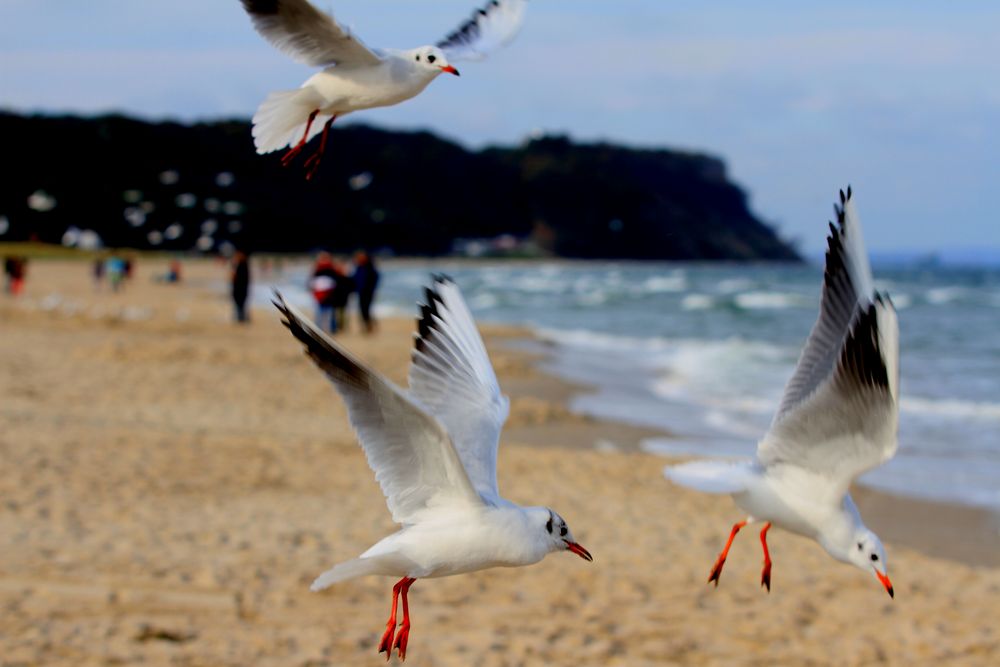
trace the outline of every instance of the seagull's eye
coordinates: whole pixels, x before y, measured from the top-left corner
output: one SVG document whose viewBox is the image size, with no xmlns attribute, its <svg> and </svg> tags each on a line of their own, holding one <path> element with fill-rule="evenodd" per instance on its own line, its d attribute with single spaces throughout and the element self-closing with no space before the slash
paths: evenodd
<svg viewBox="0 0 1000 667">
<path fill-rule="evenodd" d="M 872 554 L 871 556 L 871 560 L 874 561 L 878 561 L 879 559 L 878 555 L 876 554 Z"/>
<path fill-rule="evenodd" d="M 420 54 L 416 55 L 415 59 L 419 62 L 421 59 Z"/>
<path fill-rule="evenodd" d="M 433 64 L 436 60 L 436 56 L 433 55 L 429 55 L 427 59 L 429 63 Z"/>
<path fill-rule="evenodd" d="M 564 524 L 560 529 L 560 535 L 564 537 L 565 535 L 566 537 L 568 530 L 567 528 Z"/>
</svg>

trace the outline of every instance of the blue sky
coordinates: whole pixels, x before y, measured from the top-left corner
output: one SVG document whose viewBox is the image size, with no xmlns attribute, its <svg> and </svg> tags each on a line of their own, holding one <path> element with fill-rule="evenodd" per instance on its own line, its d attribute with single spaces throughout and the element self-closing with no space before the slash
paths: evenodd
<svg viewBox="0 0 1000 667">
<path fill-rule="evenodd" d="M 1000 184 L 1000 2 L 984 0 L 944 3 L 920 0 L 844 1 L 838 3 L 638 0 L 532 0 L 525 30 L 515 43 L 486 62 L 464 64 L 462 78 L 442 77 L 418 98 L 396 108 L 359 113 L 353 119 L 396 128 L 428 128 L 471 146 L 519 141 L 535 130 L 566 132 L 579 139 L 606 139 L 638 146 L 661 146 L 708 151 L 726 158 L 734 178 L 749 190 L 754 210 L 811 253 L 821 250 L 835 190 L 849 181 L 854 184 L 870 247 L 877 252 L 1000 245 L 1000 217 L 995 210 Z M 272 49 L 254 33 L 237 0 L 175 0 L 161 3 L 131 0 L 4 0 L 0 5 L 0 106 L 16 110 L 89 113 L 116 110 L 152 118 L 203 119 L 250 115 L 269 90 L 296 87 L 312 72 Z M 457 25 L 481 0 L 341 0 L 320 3 L 374 46 L 410 47 L 433 42 Z"/>
</svg>

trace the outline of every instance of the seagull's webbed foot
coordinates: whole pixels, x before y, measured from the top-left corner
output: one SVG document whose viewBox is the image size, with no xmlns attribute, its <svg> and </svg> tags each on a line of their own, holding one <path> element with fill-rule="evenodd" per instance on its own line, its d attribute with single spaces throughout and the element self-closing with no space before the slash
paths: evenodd
<svg viewBox="0 0 1000 667">
<path fill-rule="evenodd" d="M 291 148 L 282 156 L 281 161 L 282 166 L 287 168 L 302 151 L 305 145 L 305 141 L 301 141 Z"/>
<path fill-rule="evenodd" d="M 719 555 L 714 565 L 707 583 L 713 583 L 717 586 L 730 548 L 735 537 L 739 530 L 747 524 L 745 520 L 735 524 L 732 528 L 731 532 L 723 550 Z"/>
<path fill-rule="evenodd" d="M 330 127 L 337 118 L 337 115 L 333 115 L 324 125 L 321 137 L 320 144 L 318 151 L 309 158 L 305 163 L 305 167 L 307 171 L 306 176 L 307 180 L 312 180 L 318 169 L 323 155 L 325 153 Z"/>
<path fill-rule="evenodd" d="M 287 168 L 301 152 L 306 145 L 312 125 L 320 110 L 316 109 L 311 112 L 308 118 L 304 132 L 298 143 L 287 151 L 281 159 L 282 166 Z"/>
<path fill-rule="evenodd" d="M 390 616 L 386 625 L 386 629 L 380 642 L 378 652 L 381 653 L 386 653 L 386 660 L 389 660 L 393 646 L 393 641 L 396 624 L 396 615 L 398 598 L 401 590 L 408 578 L 404 577 L 393 586 L 392 593 L 392 604 Z"/>
<path fill-rule="evenodd" d="M 382 637 L 377 652 L 386 654 L 386 660 L 388 661 L 391 655 L 396 624 L 394 619 L 391 618 Z"/>
<path fill-rule="evenodd" d="M 766 588 L 769 593 L 770 591 L 771 571 L 772 562 L 769 555 L 769 551 L 766 540 L 766 536 L 768 531 L 771 526 L 771 522 L 767 522 L 764 526 L 760 534 L 760 538 L 764 554 L 764 563 L 762 573 L 761 585 Z"/>
<path fill-rule="evenodd" d="M 322 156 L 322 151 L 318 151 L 308 158 L 304 164 L 306 171 L 306 179 L 311 180 L 315 176 L 320 164 Z"/>
<path fill-rule="evenodd" d="M 417 579 L 406 577 L 398 583 L 402 597 L 403 619 L 401 625 L 391 648 L 398 649 L 398 655 L 401 661 L 405 661 L 406 650 L 410 628 L 410 619 L 408 605 L 408 592 L 409 588 Z"/>
<path fill-rule="evenodd" d="M 400 627 L 399 631 L 396 637 L 393 648 L 398 649 L 398 655 L 401 661 L 405 661 L 406 651 L 410 626 L 408 620 L 404 620 Z"/>
</svg>

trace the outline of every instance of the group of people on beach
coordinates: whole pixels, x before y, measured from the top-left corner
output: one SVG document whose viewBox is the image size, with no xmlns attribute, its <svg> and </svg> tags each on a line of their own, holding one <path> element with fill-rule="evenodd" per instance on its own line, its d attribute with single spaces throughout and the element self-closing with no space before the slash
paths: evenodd
<svg viewBox="0 0 1000 667">
<path fill-rule="evenodd" d="M 347 304 L 352 293 L 357 293 L 357 298 L 359 313 L 365 333 L 373 333 L 375 329 L 375 321 L 372 316 L 371 310 L 379 279 L 379 273 L 370 254 L 360 249 L 353 255 L 353 271 L 350 271 L 327 252 L 321 252 L 317 258 L 308 285 L 316 306 L 316 323 L 325 331 L 332 334 L 345 329 L 347 324 L 346 317 Z"/>
<path fill-rule="evenodd" d="M 116 252 L 106 255 L 100 255 L 95 258 L 92 267 L 92 273 L 95 289 L 100 291 L 106 281 L 113 292 L 119 292 L 134 275 L 135 261 L 132 256 L 123 256 Z"/>
<path fill-rule="evenodd" d="M 350 264 L 340 262 L 331 253 L 323 251 L 318 254 L 306 286 L 315 301 L 316 313 L 316 323 L 326 332 L 332 334 L 347 329 L 347 307 L 352 294 L 356 294 L 359 314 L 364 333 L 369 334 L 375 331 L 376 323 L 371 311 L 380 276 L 372 257 L 365 250 L 359 250 L 353 254 Z M 249 254 L 238 249 L 232 257 L 230 278 L 235 320 L 239 323 L 249 323 L 247 303 L 250 294 L 251 272 Z"/>
</svg>

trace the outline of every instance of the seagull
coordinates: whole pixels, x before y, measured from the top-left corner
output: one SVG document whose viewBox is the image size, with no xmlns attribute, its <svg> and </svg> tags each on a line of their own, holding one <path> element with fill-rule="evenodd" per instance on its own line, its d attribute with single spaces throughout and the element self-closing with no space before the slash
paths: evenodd
<svg viewBox="0 0 1000 667">
<path fill-rule="evenodd" d="M 899 336 L 895 310 L 887 294 L 876 291 L 850 187 L 835 208 L 838 225 L 831 223 L 819 314 L 769 430 L 758 445 L 755 460 L 731 462 L 699 461 L 665 468 L 664 475 L 673 482 L 708 493 L 731 494 L 737 505 L 749 515 L 735 525 L 708 578 L 717 586 L 731 543 L 741 528 L 756 521 L 764 522 L 760 534 L 764 557 L 762 584 L 770 591 L 771 560 L 766 539 L 771 524 L 817 541 L 832 557 L 873 574 L 893 598 L 883 545 L 875 533 L 866 527 L 848 489 L 857 476 L 887 461 L 896 453 L 898 420 Z"/>
<path fill-rule="evenodd" d="M 268 42 L 300 63 L 324 69 L 310 77 L 298 90 L 272 92 L 260 106 L 253 118 L 253 135 L 257 152 L 264 155 L 291 145 L 281 163 L 290 165 L 312 137 L 322 132 L 319 150 L 306 161 L 307 178 L 313 178 L 325 150 L 330 127 L 336 119 L 354 111 L 395 105 L 418 95 L 441 73 L 460 74 L 450 61 L 482 59 L 487 53 L 510 42 L 522 27 L 528 0 L 491 0 L 456 30 L 436 44 L 407 50 L 369 48 L 356 35 L 306 0 L 240 0 L 255 28 Z"/>
<path fill-rule="evenodd" d="M 352 425 L 385 496 L 392 518 L 402 529 L 380 540 L 357 558 L 339 564 L 319 576 L 310 587 L 317 592 L 337 583 L 365 575 L 400 577 L 392 589 L 391 612 L 378 648 L 388 659 L 394 649 L 404 661 L 410 629 L 408 591 L 417 579 L 449 576 L 495 567 L 513 567 L 534 564 L 552 552 L 568 551 L 592 562 L 592 555 L 576 541 L 565 520 L 548 507 L 522 507 L 500 497 L 497 486 L 496 465 L 500 431 L 509 411 L 509 400 L 502 395 L 485 347 L 457 285 L 446 277 L 435 277 L 423 303 L 409 374 L 409 391 L 403 390 L 350 355 L 276 293 L 275 304 L 293 335 L 304 345 L 306 354 L 327 376 L 344 399 Z M 396 634 L 397 602 L 401 597 L 403 620 Z"/>
</svg>

